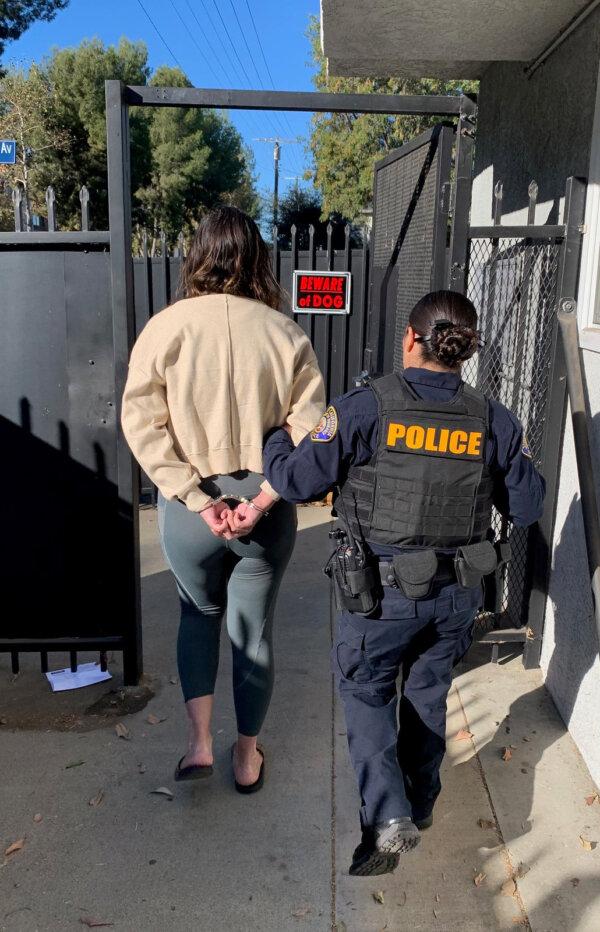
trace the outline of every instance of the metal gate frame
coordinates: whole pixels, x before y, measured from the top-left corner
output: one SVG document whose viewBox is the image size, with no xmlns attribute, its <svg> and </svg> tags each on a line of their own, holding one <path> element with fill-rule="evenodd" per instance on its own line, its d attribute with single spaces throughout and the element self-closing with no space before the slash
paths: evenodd
<svg viewBox="0 0 600 932">
<path fill-rule="evenodd" d="M 105 81 L 107 140 L 108 186 L 115 381 L 118 424 L 130 353 L 135 337 L 135 325 L 132 253 L 129 115 L 129 107 L 187 107 L 213 109 L 229 109 L 442 116 L 457 119 L 456 170 L 453 225 L 451 241 L 453 287 L 462 291 L 465 281 L 468 223 L 471 193 L 471 175 L 474 116 L 477 104 L 468 96 L 340 94 L 309 92 L 264 91 L 142 86 L 129 86 L 118 80 Z M 132 531 L 130 550 L 136 576 L 130 611 L 134 612 L 133 626 L 138 647 L 141 643 L 141 615 L 138 524 L 139 469 L 118 426 L 117 460 L 118 492 L 122 507 L 126 508 Z M 142 661 L 139 655 L 135 680 L 141 673 Z"/>
<path fill-rule="evenodd" d="M 541 405 L 530 386 L 529 404 L 534 408 L 537 403 L 542 422 L 541 438 L 534 451 L 534 457 L 546 480 L 546 505 L 542 518 L 528 530 L 526 538 L 526 560 L 523 568 L 522 613 L 523 627 L 494 628 L 482 637 L 492 645 L 507 641 L 524 643 L 523 663 L 526 668 L 538 668 L 541 651 L 549 580 L 563 437 L 566 414 L 566 369 L 562 343 L 559 338 L 557 312 L 563 300 L 576 298 L 583 232 L 586 183 L 583 179 L 571 177 L 566 182 L 563 223 L 534 224 L 537 188 L 534 182 L 530 185 L 527 223 L 522 225 L 502 224 L 502 184 L 496 183 L 494 195 L 493 225 L 487 226 L 474 226 L 469 229 L 469 257 L 479 248 L 475 244 L 488 242 L 490 282 L 488 297 L 496 298 L 496 261 L 506 259 L 507 252 L 501 242 L 520 240 L 520 249 L 525 256 L 545 245 L 557 252 L 557 265 L 552 280 L 553 293 L 545 296 L 546 321 L 549 325 L 546 351 L 533 361 L 539 368 L 537 375 L 547 381 L 545 404 Z M 515 313 L 521 317 L 521 326 L 517 326 L 517 340 L 522 342 L 526 333 L 522 316 L 527 312 L 529 281 L 524 281 L 517 288 Z M 526 345 L 515 346 L 522 358 L 513 375 L 495 365 L 495 377 L 499 386 L 513 379 L 521 382 Z M 531 278 L 533 271 L 530 263 L 524 278 Z M 482 384 L 480 369 L 475 384 Z M 490 326 L 487 317 L 483 324 Z"/>
<path fill-rule="evenodd" d="M 365 369 L 370 372 L 385 373 L 402 366 L 398 364 L 397 349 L 408 320 L 399 310 L 400 295 L 412 305 L 415 287 L 421 294 L 446 287 L 447 245 L 447 227 L 450 205 L 449 191 L 454 141 L 454 128 L 452 124 L 438 123 L 375 163 L 373 187 L 373 224 L 371 249 L 368 347 L 365 352 Z M 423 221 L 422 205 L 432 204 L 434 213 L 429 239 L 418 228 L 414 239 L 415 225 Z M 415 258 L 426 259 L 424 268 Z M 399 203 L 393 192 L 399 192 Z"/>
</svg>

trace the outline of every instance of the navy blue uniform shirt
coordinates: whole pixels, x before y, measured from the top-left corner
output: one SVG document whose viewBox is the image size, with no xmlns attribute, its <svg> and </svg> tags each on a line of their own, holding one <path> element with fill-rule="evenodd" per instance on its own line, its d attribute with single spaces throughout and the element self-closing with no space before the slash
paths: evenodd
<svg viewBox="0 0 600 932">
<path fill-rule="evenodd" d="M 379 414 L 376 395 L 368 386 L 353 390 L 335 400 L 333 406 L 337 412 L 338 426 L 335 435 L 326 442 L 316 442 L 308 434 L 295 449 L 286 430 L 276 429 L 267 439 L 264 451 L 264 473 L 271 486 L 287 501 L 299 503 L 323 497 L 332 486 L 345 480 L 348 468 L 367 464 L 377 450 Z M 505 406 L 489 399 L 490 426 L 485 453 L 485 462 L 490 468 L 494 482 L 493 504 L 501 514 L 521 527 L 529 526 L 541 517 L 545 490 L 545 480 L 536 470 L 519 421 Z M 462 381 L 458 374 L 409 367 L 402 374 L 418 396 L 426 400 L 451 400 Z"/>
</svg>

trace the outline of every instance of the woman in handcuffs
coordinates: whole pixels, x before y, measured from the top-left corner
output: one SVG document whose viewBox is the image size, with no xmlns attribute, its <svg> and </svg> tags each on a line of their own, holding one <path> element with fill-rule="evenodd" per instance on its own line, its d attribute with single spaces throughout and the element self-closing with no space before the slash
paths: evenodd
<svg viewBox="0 0 600 932">
<path fill-rule="evenodd" d="M 296 323 L 278 310 L 284 297 L 271 269 L 268 250 L 253 220 L 237 208 L 221 207 L 207 215 L 200 224 L 183 267 L 183 298 L 150 319 L 133 348 L 122 408 L 122 428 L 135 458 L 158 488 L 159 527 L 164 555 L 175 577 L 181 608 L 177 650 L 179 674 L 189 722 L 189 744 L 175 771 L 175 780 L 199 779 L 213 773 L 213 752 L 210 726 L 218 664 L 221 620 L 226 615 L 233 656 L 233 689 L 238 735 L 231 752 L 236 790 L 246 794 L 260 789 L 264 779 L 264 750 L 256 743 L 270 702 L 273 683 L 272 627 L 277 593 L 294 546 L 296 531 L 296 507 L 279 499 L 262 474 L 263 436 L 272 428 L 286 424 L 296 445 L 316 425 L 325 407 L 324 383 L 310 342 Z"/>
</svg>

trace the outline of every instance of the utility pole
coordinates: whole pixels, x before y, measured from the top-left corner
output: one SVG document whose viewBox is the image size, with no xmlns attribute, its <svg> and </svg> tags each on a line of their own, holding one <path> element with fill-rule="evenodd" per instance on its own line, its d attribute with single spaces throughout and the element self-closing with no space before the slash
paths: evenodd
<svg viewBox="0 0 600 932">
<path fill-rule="evenodd" d="M 273 226 L 276 227 L 278 222 L 278 195 L 279 173 L 280 147 L 279 141 L 277 140 L 274 145 L 274 150 L 273 154 L 274 160 L 274 177 L 273 200 Z"/>
<path fill-rule="evenodd" d="M 282 144 L 297 144 L 301 141 L 300 138 L 292 139 L 283 139 L 280 137 L 263 137 L 253 140 L 259 142 L 265 142 L 274 143 L 273 157 L 274 161 L 274 174 L 273 197 L 273 226 L 277 226 L 278 220 L 278 209 L 279 167 Z"/>
</svg>

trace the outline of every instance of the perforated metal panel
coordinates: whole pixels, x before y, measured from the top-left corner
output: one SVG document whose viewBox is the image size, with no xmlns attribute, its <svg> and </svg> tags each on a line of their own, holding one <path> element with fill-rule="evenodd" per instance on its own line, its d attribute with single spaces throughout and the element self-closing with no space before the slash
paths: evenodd
<svg viewBox="0 0 600 932">
<path fill-rule="evenodd" d="M 377 362 L 371 368 L 387 371 L 402 368 L 402 338 L 410 311 L 418 299 L 430 290 L 443 287 L 444 280 L 448 215 L 448 199 L 442 195 L 449 183 L 453 134 L 452 127 L 439 125 L 376 163 L 374 182 L 374 206 L 370 344 Z"/>
</svg>

